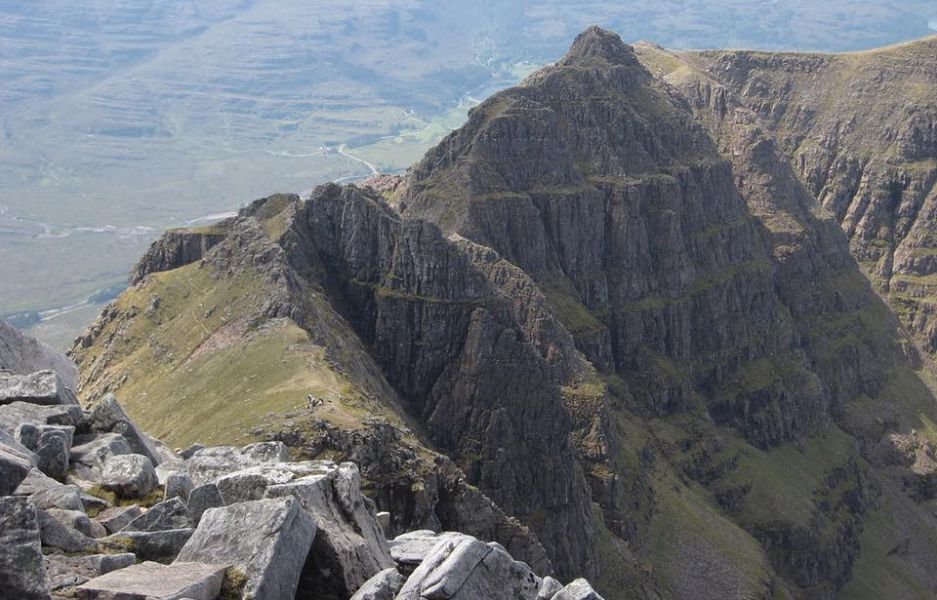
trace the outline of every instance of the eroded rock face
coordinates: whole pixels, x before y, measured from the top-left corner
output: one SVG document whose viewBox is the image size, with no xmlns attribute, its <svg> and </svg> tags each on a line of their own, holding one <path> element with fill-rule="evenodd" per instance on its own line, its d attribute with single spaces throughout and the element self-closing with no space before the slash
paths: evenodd
<svg viewBox="0 0 937 600">
<path fill-rule="evenodd" d="M 540 515 L 534 527 L 560 568 L 594 568 L 588 493 L 570 444 L 571 420 L 561 402 L 560 387 L 588 371 L 569 336 L 551 314 L 542 295 L 524 273 L 488 249 L 463 241 L 446 240 L 437 227 L 424 222 L 400 220 L 382 200 L 355 189 L 324 186 L 314 191 L 301 217 L 304 237 L 291 252 L 292 262 L 322 262 L 328 274 L 323 284 L 337 286 L 361 337 L 371 344 L 390 381 L 426 423 L 436 443 L 457 456 L 481 456 L 471 462 L 469 481 L 487 492 L 501 509 L 521 517 Z M 538 464 L 537 473 L 520 465 Z M 523 305 L 513 302 L 518 296 L 527 299 Z M 421 344 L 410 343 L 419 336 Z"/>
<path fill-rule="evenodd" d="M 131 284 L 137 283 L 148 274 L 172 269 L 200 260 L 204 254 L 225 237 L 225 233 L 222 227 L 216 226 L 217 231 L 207 231 L 179 230 L 171 232 L 159 239 L 142 258 L 135 267 L 131 276 Z"/>
<path fill-rule="evenodd" d="M 177 562 L 204 562 L 236 566 L 246 575 L 247 581 L 243 591 L 243 598 L 266 598 L 272 600 L 292 600 L 295 595 L 301 571 L 316 532 L 316 527 L 311 517 L 303 511 L 298 501 L 291 498 L 247 502 L 206 511 L 195 534 L 178 555 Z"/>
</svg>

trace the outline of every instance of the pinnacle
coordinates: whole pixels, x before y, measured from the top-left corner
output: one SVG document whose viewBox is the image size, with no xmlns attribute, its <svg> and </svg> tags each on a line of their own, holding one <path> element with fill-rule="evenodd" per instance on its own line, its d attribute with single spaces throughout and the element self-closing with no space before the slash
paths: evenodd
<svg viewBox="0 0 937 600">
<path fill-rule="evenodd" d="M 616 33 L 602 28 L 596 25 L 592 25 L 576 37 L 569 51 L 562 62 L 567 63 L 600 60 L 615 64 L 636 64 L 637 60 L 631 47 L 624 43 Z"/>
</svg>

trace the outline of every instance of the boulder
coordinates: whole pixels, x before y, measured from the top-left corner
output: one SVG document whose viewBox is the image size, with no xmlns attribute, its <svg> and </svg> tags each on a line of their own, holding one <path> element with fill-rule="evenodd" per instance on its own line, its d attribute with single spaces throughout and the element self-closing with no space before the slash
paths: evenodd
<svg viewBox="0 0 937 600">
<path fill-rule="evenodd" d="M 14 373 L 23 374 L 31 373 L 39 369 L 51 369 L 56 372 L 68 388 L 75 389 L 77 378 L 77 368 L 74 362 L 63 353 L 31 337 L 25 335 L 11 325 L 0 320 L 0 368 Z"/>
<path fill-rule="evenodd" d="M 255 467 L 269 466 L 276 465 L 286 467 L 282 463 L 288 456 L 288 452 L 283 442 L 263 442 L 239 448 L 231 446 L 219 446 L 200 449 L 184 462 L 185 468 L 192 478 L 193 482 L 197 485 L 214 481 L 223 476 Z"/>
<path fill-rule="evenodd" d="M 9 404 L 0 405 L 0 428 L 11 434 L 15 434 L 18 427 L 25 423 L 37 425 L 60 425 L 71 426 L 81 429 L 86 425 L 84 413 L 79 405 L 58 405 L 48 406 L 17 401 Z"/>
<path fill-rule="evenodd" d="M 134 520 L 142 515 L 141 509 L 136 505 L 109 507 L 92 519 L 104 526 L 108 533 L 112 534 L 121 531 Z"/>
<path fill-rule="evenodd" d="M 13 494 L 26 478 L 35 464 L 32 460 L 32 456 L 16 447 L 0 442 L 0 496 L 7 496 Z"/>
<path fill-rule="evenodd" d="M 552 577 L 546 575 L 542 580 L 540 588 L 537 596 L 537 600 L 551 600 L 559 591 L 563 589 L 563 585 L 558 581 Z"/>
<path fill-rule="evenodd" d="M 192 523 L 198 525 L 204 512 L 210 508 L 220 507 L 224 505 L 224 501 L 220 491 L 215 483 L 207 483 L 194 488 L 189 495 L 187 506 Z"/>
<path fill-rule="evenodd" d="M 172 498 L 177 497 L 187 500 L 194 486 L 190 476 L 185 473 L 180 473 L 176 472 L 170 474 L 166 477 L 164 498 L 168 500 Z"/>
<path fill-rule="evenodd" d="M 462 534 L 454 532 L 437 533 L 429 530 L 418 530 L 405 533 L 388 542 L 391 556 L 397 565 L 405 572 L 409 572 L 421 563 L 435 548 L 439 542 L 449 538 L 461 536 Z"/>
<path fill-rule="evenodd" d="M 137 428 L 127 415 L 116 399 L 112 394 L 107 394 L 100 402 L 93 407 L 89 418 L 91 427 L 97 433 L 118 433 L 126 439 L 134 453 L 145 456 L 150 459 L 152 465 L 159 465 L 161 461 L 160 456 L 155 446 L 147 436 Z"/>
<path fill-rule="evenodd" d="M 98 540 L 101 548 L 114 551 L 132 552 L 139 558 L 143 560 L 155 560 L 163 562 L 174 559 L 192 536 L 194 530 L 189 528 L 150 532 L 132 531 L 123 531 Z"/>
<path fill-rule="evenodd" d="M 111 572 L 86 582 L 77 588 L 78 596 L 81 600 L 179 600 L 185 598 L 193 600 L 214 600 L 221 591 L 226 565 L 194 563 L 176 563 L 165 565 L 153 562 L 145 562 Z"/>
<path fill-rule="evenodd" d="M 168 500 L 158 503 L 126 525 L 123 531 L 159 531 L 188 528 L 192 526 L 186 505 L 180 498 L 175 497 Z"/>
<path fill-rule="evenodd" d="M 217 487 L 224 501 L 224 505 L 263 499 L 265 490 L 270 483 L 267 477 L 263 473 L 254 471 L 240 471 L 219 478 L 216 482 Z"/>
<path fill-rule="evenodd" d="M 70 514 L 62 515 L 72 511 L 59 511 L 55 509 L 45 510 L 37 509 L 41 542 L 43 546 L 57 548 L 65 552 L 71 553 L 88 552 L 96 548 L 95 541 L 75 527 Z"/>
<path fill-rule="evenodd" d="M 394 565 L 387 543 L 376 519 L 374 505 L 361 494 L 357 467 L 349 462 L 339 466 L 332 463 L 321 463 L 321 474 L 306 476 L 284 484 L 272 485 L 266 489 L 267 498 L 296 497 L 304 510 L 312 516 L 318 528 L 311 556 L 303 574 L 303 590 L 314 590 L 324 595 L 348 597 L 369 579 L 381 571 Z"/>
<path fill-rule="evenodd" d="M 148 457 L 138 454 L 112 456 L 107 459 L 102 470 L 100 485 L 105 489 L 125 498 L 137 498 L 145 496 L 154 490 L 158 484 L 157 477 L 152 462 Z"/>
<path fill-rule="evenodd" d="M 24 375 L 0 372 L 0 405 L 7 404 L 18 401 L 41 405 L 54 405 L 77 404 L 76 398 L 54 371 L 46 370 Z"/>
<path fill-rule="evenodd" d="M 128 441 L 122 435 L 115 433 L 101 433 L 76 436 L 71 451 L 71 461 L 93 468 L 101 469 L 108 458 L 114 456 L 131 454 L 132 450 Z"/>
<path fill-rule="evenodd" d="M 270 600 L 293 600 L 307 554 L 316 535 L 316 527 L 311 517 L 303 511 L 298 502 L 293 497 L 247 502 L 206 510 L 195 533 L 179 554 L 177 562 L 195 561 L 231 565 L 243 571 L 246 579 L 242 597 Z"/>
<path fill-rule="evenodd" d="M 50 582 L 44 567 L 37 509 L 24 497 L 0 497 L 0 588 L 3 598 L 22 600 L 50 600 Z"/>
<path fill-rule="evenodd" d="M 380 572 L 366 582 L 358 590 L 351 598 L 351 600 L 394 600 L 397 594 L 405 582 L 405 578 L 395 568 L 389 568 Z"/>
<path fill-rule="evenodd" d="M 79 488 L 73 485 L 57 485 L 57 486 L 39 491 L 29 496 L 30 501 L 39 509 L 61 509 L 84 512 L 85 508 L 81 496 Z"/>
<path fill-rule="evenodd" d="M 38 468 L 33 467 L 29 472 L 25 478 L 16 489 L 16 495 L 29 496 L 41 491 L 55 488 L 64 485 L 42 473 Z"/>
<path fill-rule="evenodd" d="M 94 567 L 98 574 L 102 575 L 107 573 L 128 567 L 136 563 L 136 555 L 132 553 L 120 553 L 118 554 L 98 554 L 85 557 Z"/>
<path fill-rule="evenodd" d="M 581 578 L 575 580 L 563 588 L 556 594 L 552 598 L 552 600 L 604 600 L 592 587 L 587 580 Z"/>
<path fill-rule="evenodd" d="M 104 531 L 104 528 L 99 523 L 93 522 L 83 510 L 73 510 L 57 508 L 40 509 L 67 527 L 74 529 L 89 537 L 102 537 L 107 534 L 96 535 L 98 531 Z"/>
<path fill-rule="evenodd" d="M 86 511 L 90 514 L 96 515 L 111 507 L 111 504 L 106 500 L 98 496 L 84 493 L 80 493 L 80 497 Z"/>
<path fill-rule="evenodd" d="M 36 449 L 36 454 L 38 458 L 38 468 L 47 475 L 56 479 L 64 479 L 69 469 L 69 452 L 71 443 L 71 434 L 75 428 L 70 427 L 42 427 Z"/>
<path fill-rule="evenodd" d="M 526 564 L 515 560 L 498 544 L 487 544 L 472 537 L 464 535 L 445 539 L 439 543 L 407 580 L 397 596 L 397 600 L 475 600 L 479 598 L 501 598 L 515 600 L 536 600 L 542 582 Z"/>
</svg>

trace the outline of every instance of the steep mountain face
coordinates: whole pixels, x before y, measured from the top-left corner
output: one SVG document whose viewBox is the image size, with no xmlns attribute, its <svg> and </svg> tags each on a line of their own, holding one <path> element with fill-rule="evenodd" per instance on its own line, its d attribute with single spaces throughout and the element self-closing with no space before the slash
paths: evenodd
<svg viewBox="0 0 937 600">
<path fill-rule="evenodd" d="M 937 81 L 937 36 L 920 41 L 875 51 L 838 55 L 808 54 L 770 54 L 755 52 L 706 52 L 681 56 L 690 68 L 702 72 L 757 117 L 776 142 L 805 186 L 840 223 L 847 236 L 854 256 L 908 328 L 916 333 L 929 353 L 937 351 L 937 325 L 934 321 L 933 299 L 935 287 L 937 241 L 934 236 L 937 195 L 937 103 L 934 92 Z"/>
<path fill-rule="evenodd" d="M 281 440 L 305 457 L 346 457 L 361 464 L 367 491 L 400 528 L 451 528 L 504 543 L 514 556 L 567 578 L 589 575 L 608 598 L 868 598 L 928 598 L 937 584 L 932 447 L 937 413 L 929 371 L 856 264 L 834 212 L 823 210 L 759 114 L 687 58 L 645 45 L 636 52 L 611 33 L 593 27 L 578 38 L 565 58 L 474 108 L 467 123 L 425 156 L 393 191 L 323 185 L 306 200 L 280 195 L 261 200 L 219 226 L 167 234 L 139 263 L 132 287 L 110 306 L 74 349 L 86 403 L 112 390 L 146 428 L 176 444 L 260 438 Z"/>
</svg>

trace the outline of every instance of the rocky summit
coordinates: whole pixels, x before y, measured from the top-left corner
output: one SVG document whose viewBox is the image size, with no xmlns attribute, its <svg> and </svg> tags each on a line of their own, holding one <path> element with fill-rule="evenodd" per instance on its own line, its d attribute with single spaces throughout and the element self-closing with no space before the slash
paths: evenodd
<svg viewBox="0 0 937 600">
<path fill-rule="evenodd" d="M 384 176 L 356 185 L 323 184 L 305 198 L 283 193 L 260 199 L 218 224 L 169 232 L 141 259 L 126 290 L 74 344 L 80 406 L 70 394 L 68 376 L 47 360 L 0 378 L 3 482 L 0 513 L 15 569 L 8 579 L 22 597 L 139 598 L 228 598 L 738 600 L 928 599 L 937 591 L 937 401 L 928 271 L 929 204 L 934 200 L 934 41 L 847 55 L 669 51 L 649 43 L 631 45 L 595 26 L 580 34 L 564 57 L 487 100 L 402 177 Z"/>
</svg>

